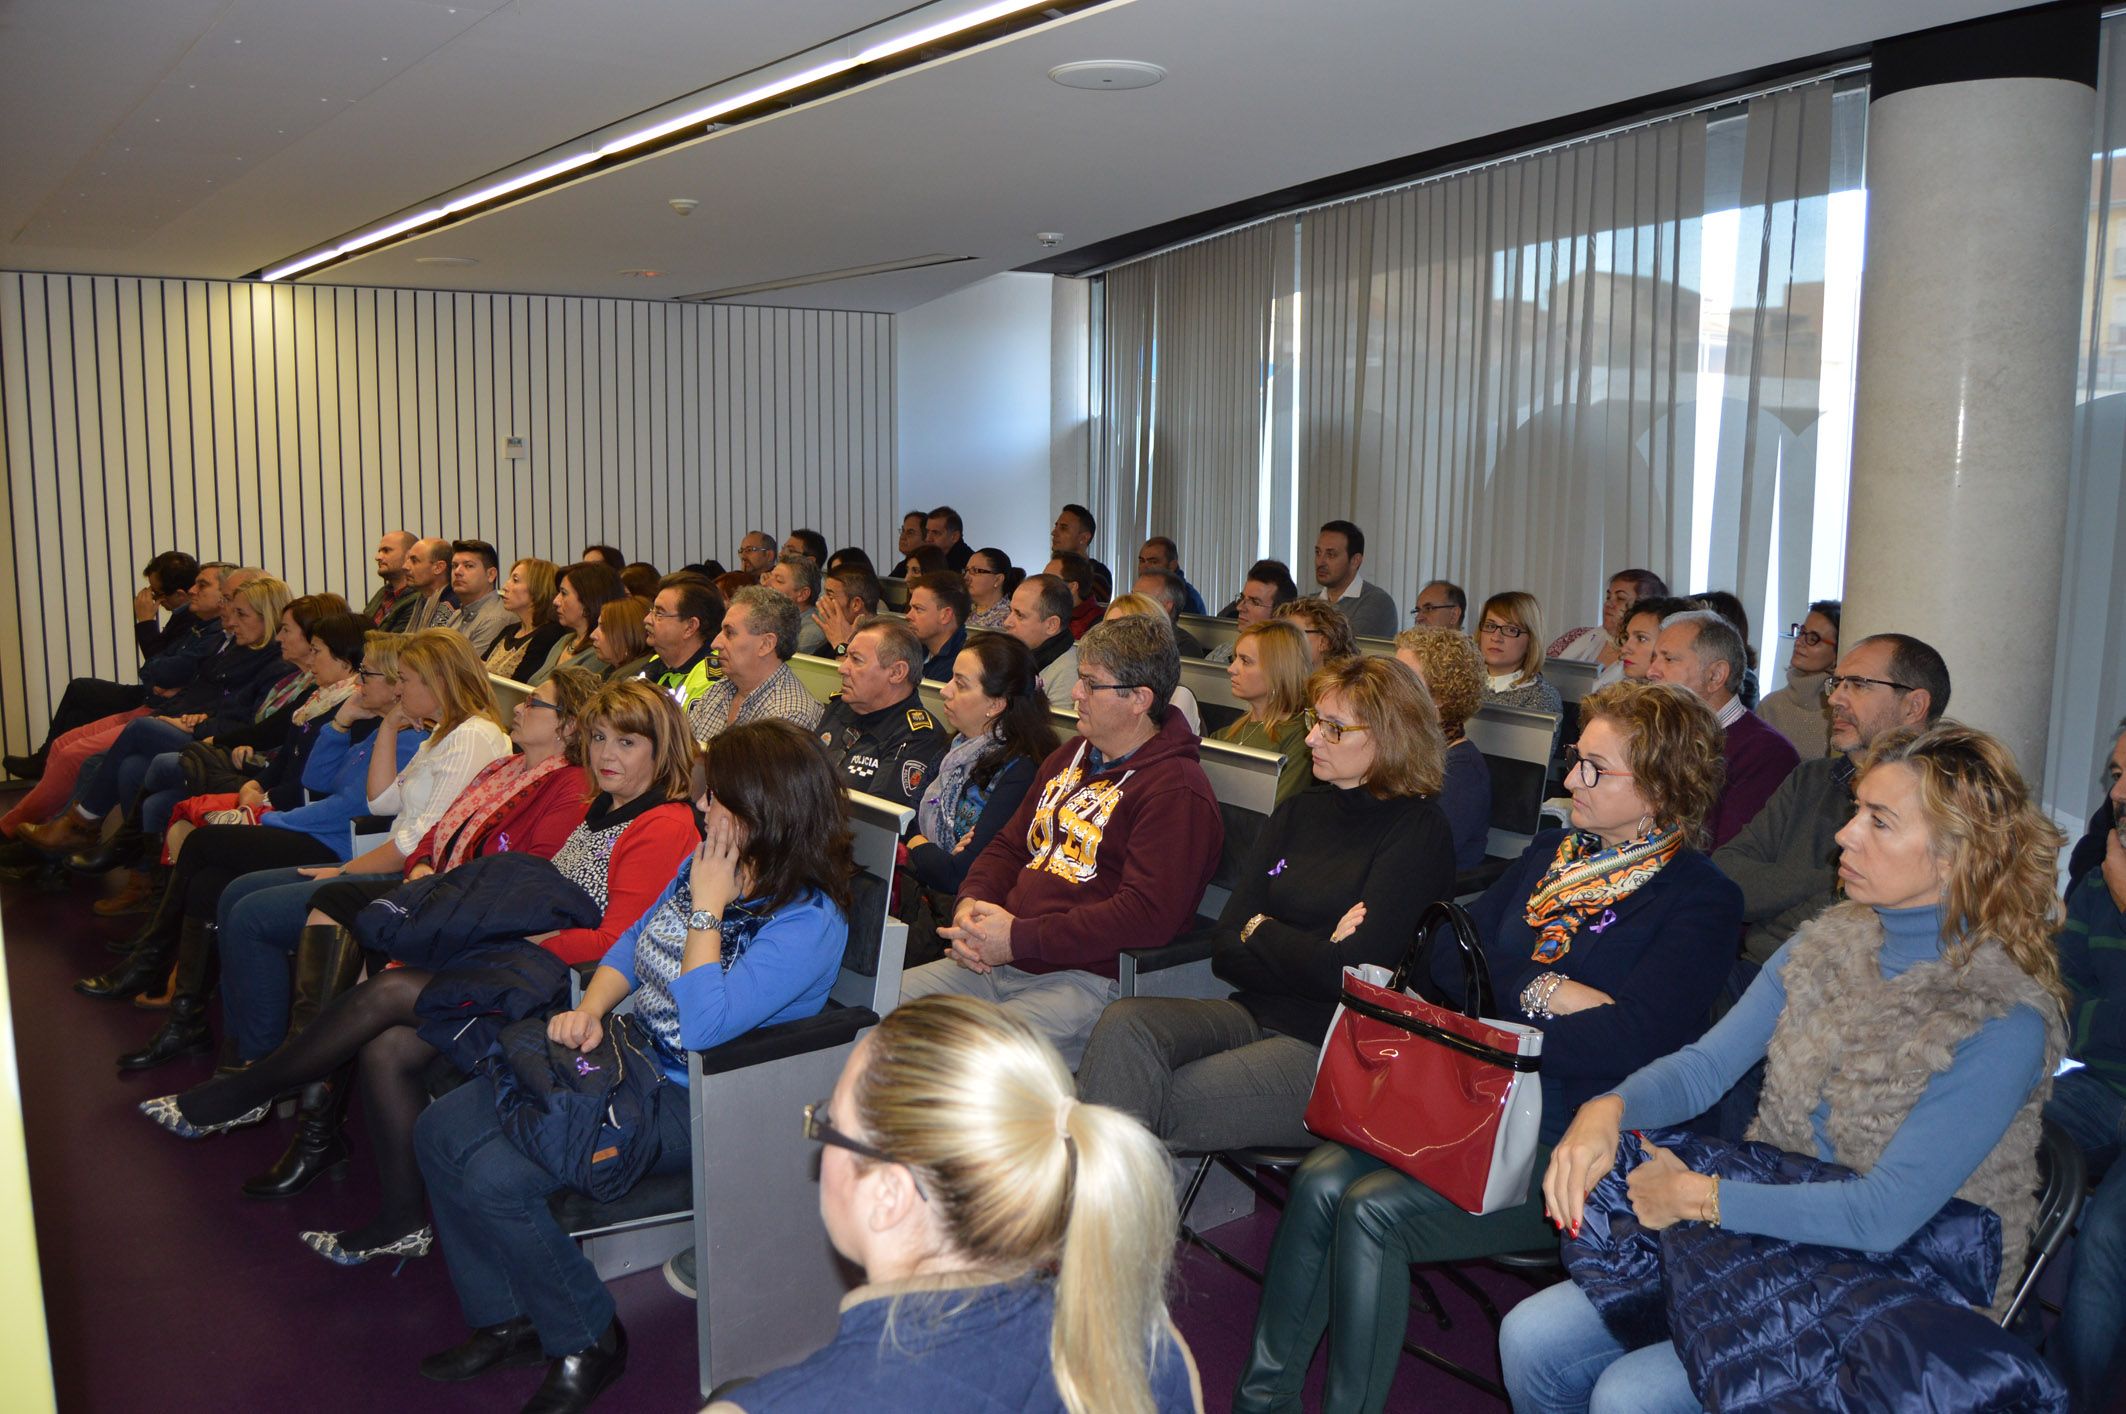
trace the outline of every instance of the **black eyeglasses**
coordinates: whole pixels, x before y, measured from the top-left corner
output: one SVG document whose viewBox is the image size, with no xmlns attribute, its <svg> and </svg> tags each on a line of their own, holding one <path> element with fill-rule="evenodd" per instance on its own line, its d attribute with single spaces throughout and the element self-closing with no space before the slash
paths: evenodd
<svg viewBox="0 0 2126 1414">
<path fill-rule="evenodd" d="M 1883 687 L 1899 692 L 1909 692 L 1917 689 L 1913 686 L 1880 679 L 1850 675 L 1834 675 L 1827 678 L 1823 684 L 1822 693 L 1826 698 L 1842 687 L 1864 688 L 1869 687 Z"/>
<path fill-rule="evenodd" d="M 1788 627 L 1783 636 L 1809 647 L 1814 648 L 1828 643 L 1835 647 L 1837 641 L 1834 635 L 1826 635 L 1816 631 L 1807 629 L 1798 623 Z"/>
<path fill-rule="evenodd" d="M 357 668 L 357 675 L 365 679 L 390 680 L 390 675 L 383 671 L 367 667 Z"/>
<path fill-rule="evenodd" d="M 562 707 L 556 703 L 533 697 L 525 698 L 519 706 L 542 708 L 553 712 L 558 716 L 563 713 Z"/>
<path fill-rule="evenodd" d="M 803 1136 L 809 1141 L 840 1148 L 881 1163 L 896 1164 L 908 1169 L 911 1182 L 919 1198 L 928 1201 L 920 1180 L 912 1167 L 869 1144 L 846 1135 L 833 1127 L 827 1115 L 828 1101 L 823 1100 L 803 1106 Z"/>
<path fill-rule="evenodd" d="M 1527 635 L 1526 627 L 1486 619 L 1480 626 L 1480 632 L 1517 640 Z"/>
<path fill-rule="evenodd" d="M 1138 685 L 1107 684 L 1096 682 L 1081 674 L 1076 680 L 1079 687 L 1088 692 L 1107 691 L 1122 693 L 1136 691 Z"/>
<path fill-rule="evenodd" d="M 1568 786 L 1578 780 L 1589 790 L 1597 788 L 1605 776 L 1630 779 L 1633 773 L 1604 767 L 1581 756 L 1577 748 L 1570 748 L 1565 752 L 1563 779 Z"/>
</svg>

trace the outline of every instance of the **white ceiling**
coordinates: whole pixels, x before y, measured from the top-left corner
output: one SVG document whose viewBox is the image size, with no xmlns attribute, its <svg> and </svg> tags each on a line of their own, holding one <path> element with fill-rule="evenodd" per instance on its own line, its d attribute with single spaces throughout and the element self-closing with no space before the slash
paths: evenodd
<svg viewBox="0 0 2126 1414">
<path fill-rule="evenodd" d="M 679 149 L 321 272 L 318 282 L 653 297 L 719 289 L 936 253 L 976 256 L 960 264 L 757 295 L 757 302 L 896 311 L 1043 256 L 1035 231 L 1062 231 L 1070 248 L 1355 167 L 2015 5 L 1983 0 L 1641 0 L 1603 7 L 1575 0 L 1130 0 Z M 870 24 L 904 7 L 891 0 L 0 0 L 0 267 L 234 278 L 637 112 Z M 1097 57 L 1147 59 L 1170 70 L 1164 84 L 1132 92 L 1071 91 L 1045 79 L 1054 64 Z M 465 269 L 415 265 L 423 254 L 477 257 Z M 673 215 L 671 197 L 701 200 L 692 217 Z M 617 273 L 642 266 L 668 272 L 652 282 Z"/>
</svg>

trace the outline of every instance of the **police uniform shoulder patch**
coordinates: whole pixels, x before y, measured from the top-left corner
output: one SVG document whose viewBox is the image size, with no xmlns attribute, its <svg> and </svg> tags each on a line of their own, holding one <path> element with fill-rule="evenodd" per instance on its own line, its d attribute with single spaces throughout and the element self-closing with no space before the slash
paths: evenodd
<svg viewBox="0 0 2126 1414">
<path fill-rule="evenodd" d="M 911 797 L 916 796 L 922 787 L 926 768 L 925 763 L 920 760 L 906 760 L 901 765 L 901 784 L 904 795 Z"/>
<path fill-rule="evenodd" d="M 934 728 L 934 721 L 925 709 L 916 708 L 907 710 L 905 715 L 907 724 L 911 731 L 927 731 Z"/>
</svg>

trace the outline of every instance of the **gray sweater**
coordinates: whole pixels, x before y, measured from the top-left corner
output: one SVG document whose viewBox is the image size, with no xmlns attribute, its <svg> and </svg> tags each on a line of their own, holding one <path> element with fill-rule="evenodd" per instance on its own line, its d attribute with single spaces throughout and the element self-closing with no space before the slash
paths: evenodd
<svg viewBox="0 0 2126 1414">
<path fill-rule="evenodd" d="M 1851 763 L 1843 755 L 1804 760 L 1790 773 L 1759 812 L 1729 843 L 1712 854 L 1713 863 L 1743 890 L 1746 931 L 1742 951 L 1750 960 L 1763 964 L 1804 923 L 1835 901 L 1836 872 L 1839 852 L 1834 836 L 1852 816 Z"/>
</svg>

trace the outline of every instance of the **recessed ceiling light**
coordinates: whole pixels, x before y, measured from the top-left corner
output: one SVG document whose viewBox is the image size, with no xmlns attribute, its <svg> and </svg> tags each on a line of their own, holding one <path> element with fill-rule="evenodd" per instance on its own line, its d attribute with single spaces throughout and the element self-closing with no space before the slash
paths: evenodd
<svg viewBox="0 0 2126 1414">
<path fill-rule="evenodd" d="M 656 269 L 641 268 L 637 269 L 624 269 L 617 272 L 620 276 L 645 279 L 662 277 L 666 272 Z"/>
<path fill-rule="evenodd" d="M 1116 90 L 1145 88 L 1161 82 L 1168 74 L 1163 67 L 1148 62 L 1125 60 L 1091 60 L 1061 64 L 1049 70 L 1049 78 L 1063 86 L 1089 90 Z"/>
<path fill-rule="evenodd" d="M 427 266 L 452 267 L 465 267 L 474 266 L 479 263 L 477 258 L 458 255 L 431 255 L 415 257 L 415 263 Z"/>
</svg>

